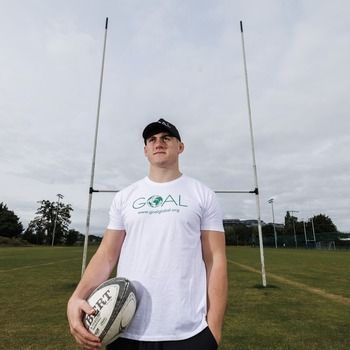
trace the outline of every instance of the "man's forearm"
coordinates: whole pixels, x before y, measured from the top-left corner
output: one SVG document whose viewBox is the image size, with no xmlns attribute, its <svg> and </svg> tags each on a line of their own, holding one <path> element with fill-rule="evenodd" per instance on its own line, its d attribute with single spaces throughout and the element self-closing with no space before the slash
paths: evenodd
<svg viewBox="0 0 350 350">
<path fill-rule="evenodd" d="M 223 255 L 219 257 L 214 257 L 212 262 L 212 266 L 208 269 L 207 273 L 208 283 L 208 307 L 207 320 L 209 327 L 217 341 L 220 342 L 224 318 L 227 302 L 227 290 L 228 286 L 227 277 L 227 272 L 226 259 Z"/>
<path fill-rule="evenodd" d="M 79 283 L 72 296 L 76 296 L 83 299 L 86 299 L 96 287 L 107 279 L 108 279 L 111 273 L 112 269 L 106 262 L 105 257 L 97 252 L 92 258 L 83 275 Z"/>
<path fill-rule="evenodd" d="M 72 296 L 84 299 L 91 294 L 92 291 L 100 284 L 110 277 L 111 272 L 116 265 L 118 260 L 125 233 L 117 231 L 106 230 L 104 237 L 98 249 L 88 265 L 82 278 Z"/>
</svg>

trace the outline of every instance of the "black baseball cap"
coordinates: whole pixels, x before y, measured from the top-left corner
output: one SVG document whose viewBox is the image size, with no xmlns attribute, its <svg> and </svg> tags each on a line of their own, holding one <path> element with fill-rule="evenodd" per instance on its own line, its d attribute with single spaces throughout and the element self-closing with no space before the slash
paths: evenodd
<svg viewBox="0 0 350 350">
<path fill-rule="evenodd" d="M 146 126 L 142 134 L 145 143 L 146 145 L 146 140 L 152 136 L 161 132 L 166 132 L 170 135 L 177 138 L 181 143 L 181 138 L 179 133 L 177 129 L 174 125 L 167 121 L 162 118 L 161 119 Z"/>
</svg>

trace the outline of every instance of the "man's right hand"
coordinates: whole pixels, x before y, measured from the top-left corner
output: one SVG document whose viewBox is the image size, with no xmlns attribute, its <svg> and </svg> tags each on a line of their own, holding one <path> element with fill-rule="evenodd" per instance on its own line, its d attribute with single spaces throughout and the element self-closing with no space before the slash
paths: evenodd
<svg viewBox="0 0 350 350">
<path fill-rule="evenodd" d="M 101 348 L 102 344 L 99 338 L 91 333 L 85 328 L 83 324 L 82 319 L 85 314 L 94 315 L 95 311 L 85 300 L 72 296 L 68 302 L 67 311 L 67 316 L 69 323 L 71 333 L 74 337 L 77 343 L 85 349 L 89 350 L 93 350 Z"/>
</svg>

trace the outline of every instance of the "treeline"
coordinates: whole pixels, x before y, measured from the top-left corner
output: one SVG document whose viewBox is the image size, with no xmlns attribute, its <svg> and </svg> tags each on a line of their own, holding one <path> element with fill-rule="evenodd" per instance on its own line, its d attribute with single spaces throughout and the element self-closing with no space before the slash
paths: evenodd
<svg viewBox="0 0 350 350">
<path fill-rule="evenodd" d="M 0 236 L 12 239 L 21 239 L 31 244 L 46 245 L 72 245 L 84 242 L 84 236 L 78 231 L 69 227 L 71 223 L 71 213 L 73 210 L 72 205 L 61 202 L 52 202 L 48 200 L 38 201 L 39 207 L 36 212 L 33 221 L 32 219 L 25 230 L 19 218 L 13 211 L 8 209 L 7 205 L 2 202 L 0 204 Z M 100 243 L 101 237 L 90 235 L 88 241 Z"/>
<path fill-rule="evenodd" d="M 41 200 L 33 220 L 32 219 L 25 230 L 18 216 L 3 203 L 0 203 L 0 237 L 21 239 L 31 244 L 44 245 L 69 245 L 82 244 L 84 240 L 84 236 L 78 231 L 69 227 L 71 223 L 71 213 L 73 210 L 72 205 L 61 202 L 52 202 L 48 200 Z M 306 221 L 299 221 L 297 217 L 287 212 L 285 217 L 284 224 L 266 224 L 262 222 L 263 243 L 267 246 L 275 246 L 276 242 L 279 247 L 298 247 L 315 244 L 322 241 L 341 241 L 341 237 L 349 237 L 349 234 L 344 234 L 338 231 L 336 226 L 328 216 L 324 214 L 319 214 L 314 216 Z M 257 220 L 250 220 L 242 221 L 237 219 L 235 220 L 224 220 L 226 240 L 226 245 L 250 245 L 254 246 L 259 244 Z M 89 242 L 98 243 L 102 240 L 100 236 L 89 235 Z"/>
<path fill-rule="evenodd" d="M 349 237 L 349 234 L 339 232 L 336 226 L 328 216 L 324 214 L 319 214 L 312 217 L 305 221 L 299 221 L 297 217 L 291 215 L 288 211 L 285 217 L 284 224 L 277 224 L 273 225 L 272 223 L 266 224 L 262 221 L 262 230 L 263 242 L 265 246 L 275 246 L 276 242 L 278 247 L 302 247 L 306 246 L 311 247 L 316 245 L 316 242 L 325 242 L 338 241 L 340 245 L 344 244 L 341 239 Z M 254 246 L 259 244 L 257 220 L 248 220 L 244 221 L 236 220 L 225 220 L 224 225 L 227 245 L 249 245 Z"/>
</svg>

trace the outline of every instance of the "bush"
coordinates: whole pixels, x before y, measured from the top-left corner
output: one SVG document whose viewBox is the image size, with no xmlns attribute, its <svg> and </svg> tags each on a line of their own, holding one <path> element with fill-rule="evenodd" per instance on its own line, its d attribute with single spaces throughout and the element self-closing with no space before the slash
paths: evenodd
<svg viewBox="0 0 350 350">
<path fill-rule="evenodd" d="M 6 237 L 0 236 L 0 246 L 16 247 L 29 246 L 31 245 L 26 241 L 21 239 L 13 238 Z"/>
</svg>

